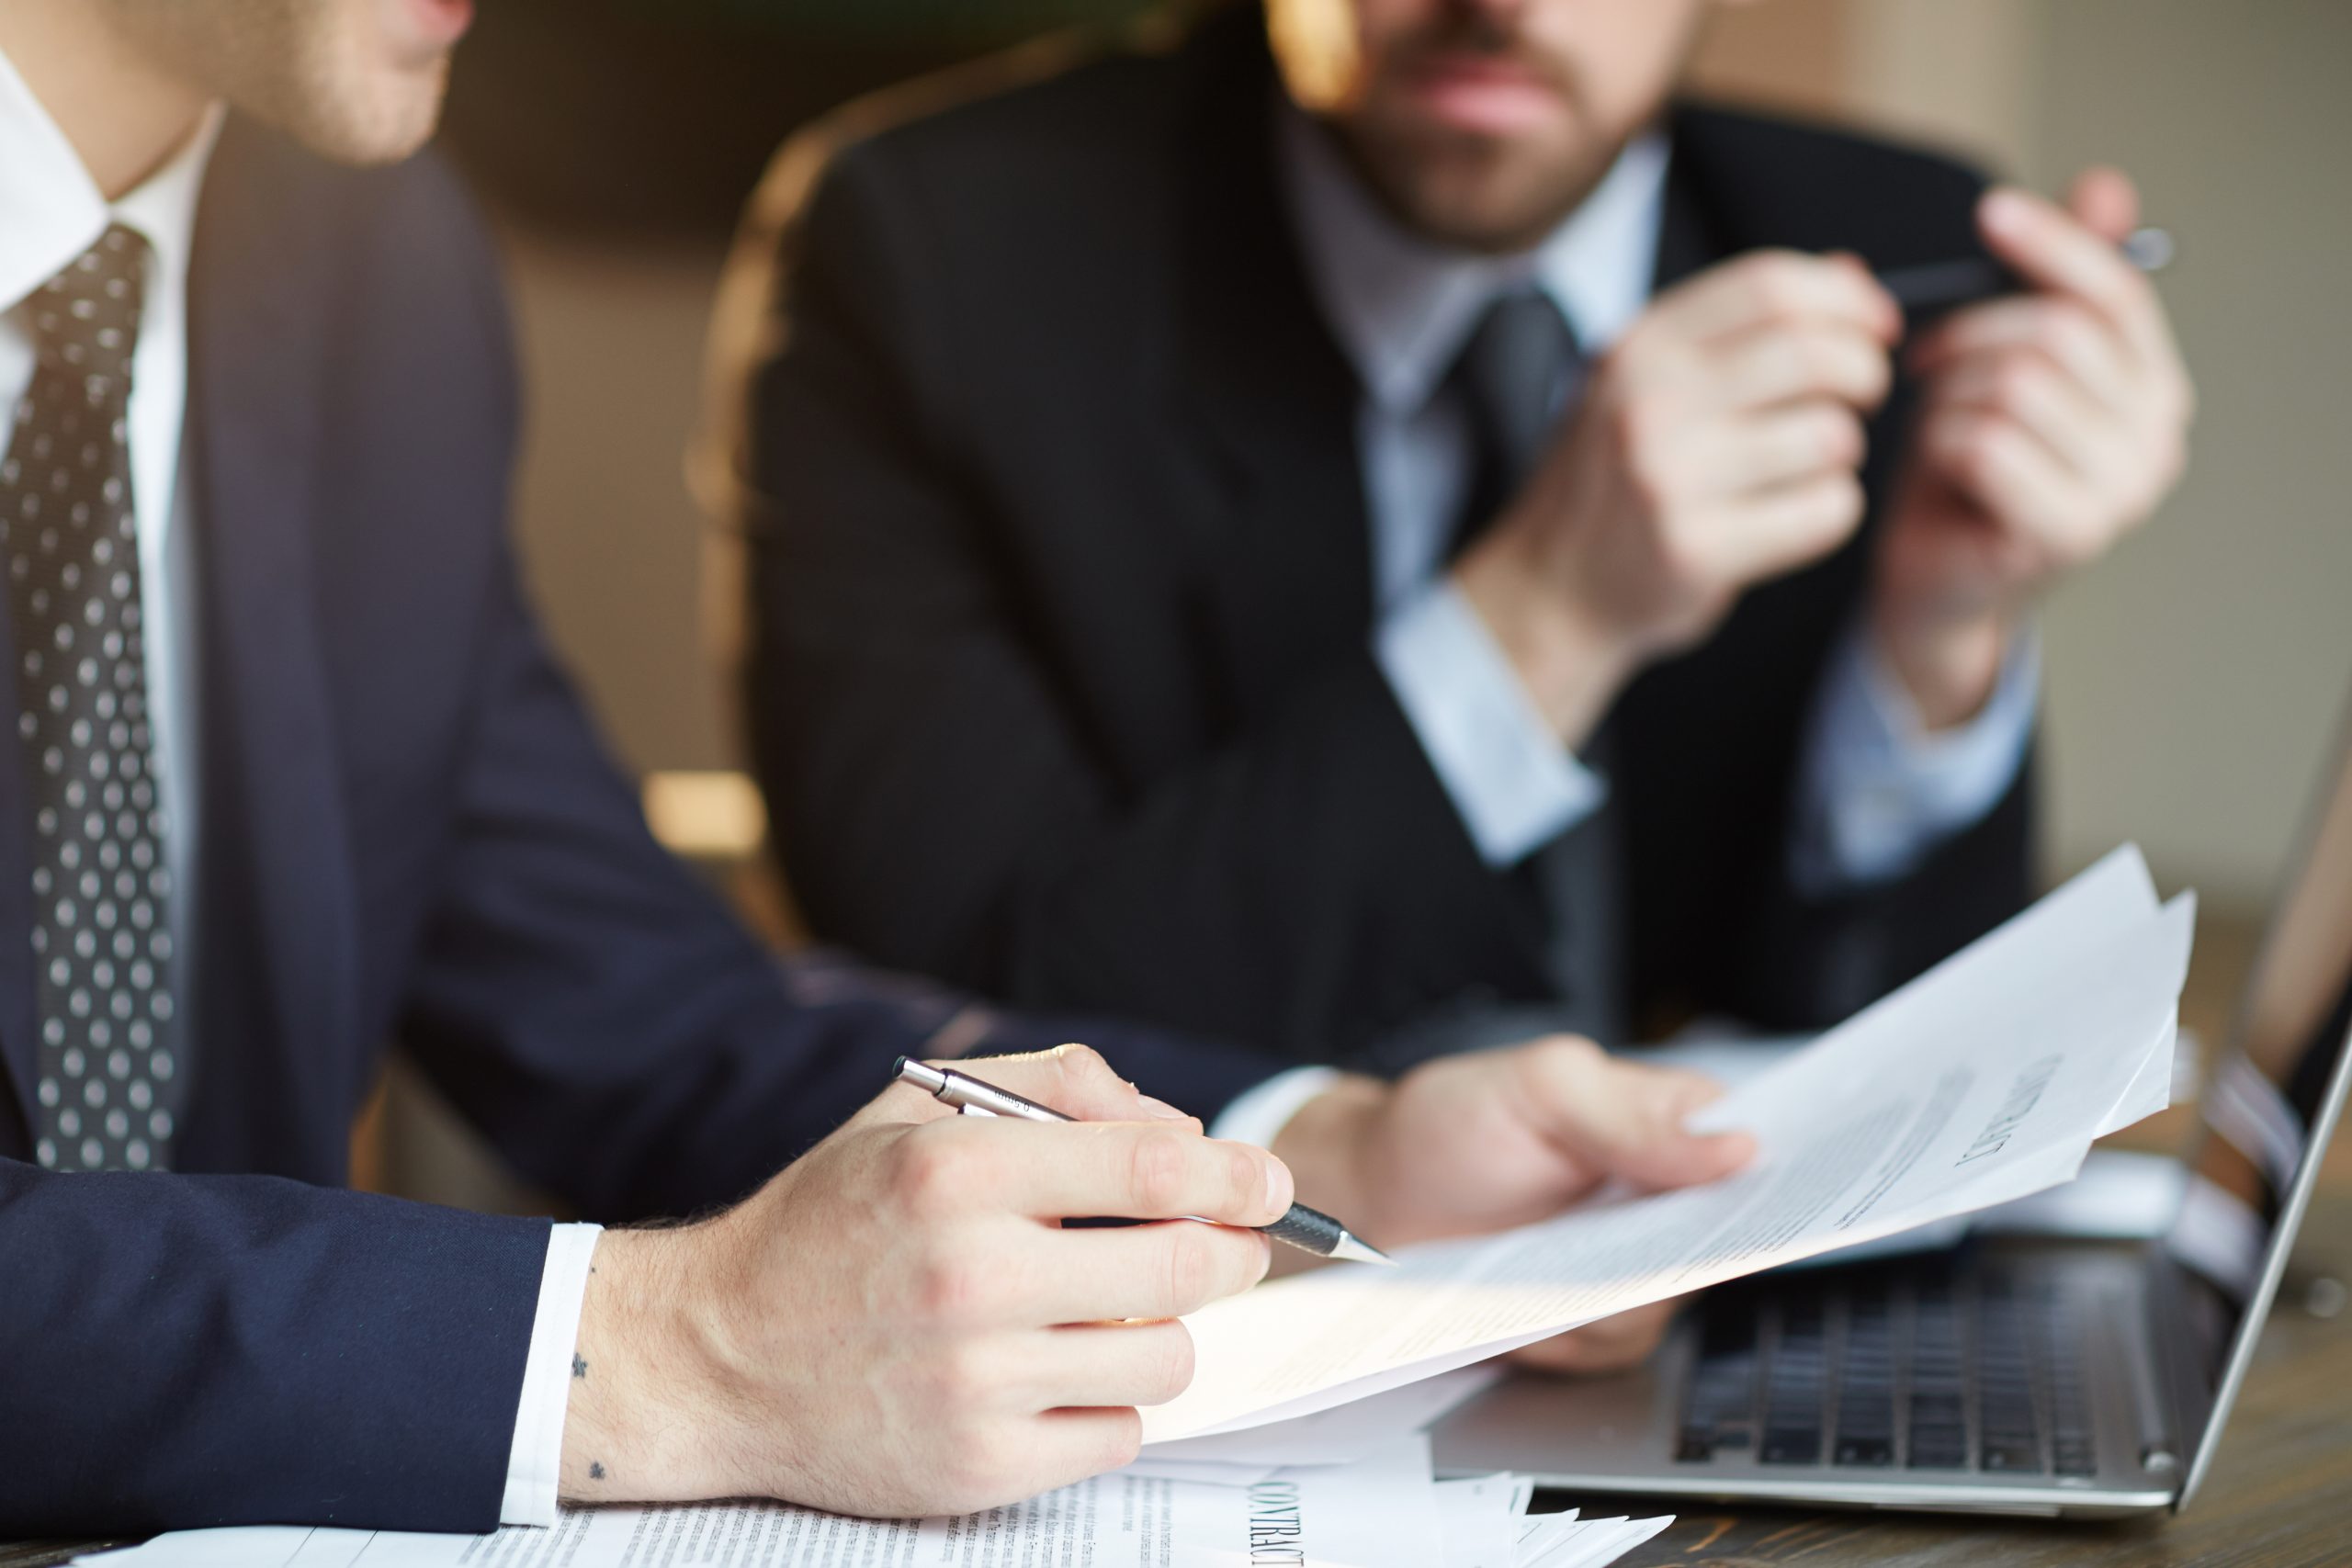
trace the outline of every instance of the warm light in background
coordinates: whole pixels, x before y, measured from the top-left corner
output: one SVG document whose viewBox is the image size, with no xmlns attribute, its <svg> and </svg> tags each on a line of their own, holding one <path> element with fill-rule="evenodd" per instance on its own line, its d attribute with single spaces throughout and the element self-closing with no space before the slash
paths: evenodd
<svg viewBox="0 0 2352 1568">
<path fill-rule="evenodd" d="M 1265 0 L 1270 42 L 1290 94 L 1301 106 L 1312 110 L 1326 112 L 1343 107 L 1357 89 L 1361 52 L 1351 0 Z"/>
</svg>

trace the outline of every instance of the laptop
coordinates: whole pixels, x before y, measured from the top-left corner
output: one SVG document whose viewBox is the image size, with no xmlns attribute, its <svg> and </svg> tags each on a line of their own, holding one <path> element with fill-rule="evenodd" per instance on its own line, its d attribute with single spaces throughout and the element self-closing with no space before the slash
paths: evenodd
<svg viewBox="0 0 2352 1568">
<path fill-rule="evenodd" d="M 1545 1485 L 1592 1492 L 2026 1516 L 2120 1517 L 2183 1507 L 2197 1491 L 2247 1368 L 2352 1078 L 2352 720 L 2346 721 L 2221 1058 L 2211 1070 L 2178 1210 L 2161 1235 L 2138 1241 L 1980 1235 L 1951 1250 L 1782 1270 L 1718 1287 L 1685 1314 L 1644 1369 L 1591 1380 L 1510 1378 L 1449 1416 L 1433 1433 L 1440 1474 L 1519 1472 Z"/>
</svg>

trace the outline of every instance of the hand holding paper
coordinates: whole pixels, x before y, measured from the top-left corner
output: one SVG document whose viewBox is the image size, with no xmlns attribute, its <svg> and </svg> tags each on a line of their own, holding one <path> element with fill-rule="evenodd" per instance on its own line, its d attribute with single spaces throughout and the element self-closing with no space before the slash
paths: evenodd
<svg viewBox="0 0 2352 1568">
<path fill-rule="evenodd" d="M 1415 1068 L 1391 1087 L 1359 1078 L 1343 1083 L 1303 1109 L 1272 1145 L 1301 1187 L 1344 1207 L 1383 1247 L 1495 1232 L 1547 1219 L 1613 1180 L 1649 1191 L 1707 1182 L 1738 1169 L 1754 1153 L 1754 1142 L 1742 1132 L 1687 1132 L 1686 1121 L 1721 1092 L 1712 1081 L 1697 1074 L 1649 1067 L 1610 1056 L 1586 1039 L 1559 1035 L 1514 1048 L 1438 1058 Z"/>
<path fill-rule="evenodd" d="M 1701 1131 L 1746 1130 L 1760 1148 L 1753 1167 L 1704 1188 L 1610 1199 L 1500 1236 L 1408 1248 L 1380 1278 L 1321 1274 L 1272 1284 L 1193 1315 L 1197 1376 L 1186 1393 L 1145 1416 L 1148 1441 L 1236 1428 L 1308 1413 L 1489 1356 L 1643 1303 L 2039 1190 L 2071 1178 L 2094 1138 L 2162 1106 L 2194 915 L 2187 897 L 2159 910 L 2143 862 L 2126 849 L 2021 917 L 1699 1114 Z"/>
</svg>

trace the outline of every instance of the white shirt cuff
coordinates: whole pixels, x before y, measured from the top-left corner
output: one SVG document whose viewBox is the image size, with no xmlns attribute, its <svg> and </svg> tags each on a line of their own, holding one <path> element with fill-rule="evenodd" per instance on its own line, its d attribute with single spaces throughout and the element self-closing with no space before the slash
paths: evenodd
<svg viewBox="0 0 2352 1568">
<path fill-rule="evenodd" d="M 1606 796 L 1606 786 L 1563 746 L 1536 709 L 1499 646 L 1450 580 L 1438 579 L 1386 614 L 1375 634 L 1375 659 L 1484 862 L 1496 868 L 1516 863 L 1597 808 Z"/>
<path fill-rule="evenodd" d="M 2014 637 L 1990 700 L 1973 720 L 1941 734 L 1927 733 L 1915 704 L 1862 628 L 1857 626 L 1834 655 L 1815 708 L 1798 805 L 1802 816 L 1792 845 L 1792 873 L 1800 888 L 1819 894 L 1887 881 L 1909 872 L 1940 842 L 1984 817 L 2010 789 L 2029 749 L 2038 705 L 2040 659 L 2038 638 L 2030 629 Z"/>
<path fill-rule="evenodd" d="M 562 1436 L 579 1325 L 588 1275 L 602 1226 L 591 1224 L 560 1224 L 552 1226 L 529 1343 L 500 1516 L 501 1524 L 553 1527 L 557 1521 Z"/>
<path fill-rule="evenodd" d="M 1268 1148 L 1295 1113 L 1340 1077 L 1340 1070 L 1327 1066 L 1306 1066 L 1282 1072 L 1237 1096 L 1207 1128 L 1209 1136 Z"/>
</svg>

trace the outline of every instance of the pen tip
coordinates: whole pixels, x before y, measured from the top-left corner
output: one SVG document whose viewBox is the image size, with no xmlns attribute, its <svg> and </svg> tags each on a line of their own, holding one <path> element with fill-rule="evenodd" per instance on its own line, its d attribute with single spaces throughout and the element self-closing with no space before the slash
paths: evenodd
<svg viewBox="0 0 2352 1568">
<path fill-rule="evenodd" d="M 1343 1231 L 1330 1256 L 1333 1259 L 1396 1267 L 1396 1260 L 1375 1247 Z"/>
</svg>

